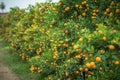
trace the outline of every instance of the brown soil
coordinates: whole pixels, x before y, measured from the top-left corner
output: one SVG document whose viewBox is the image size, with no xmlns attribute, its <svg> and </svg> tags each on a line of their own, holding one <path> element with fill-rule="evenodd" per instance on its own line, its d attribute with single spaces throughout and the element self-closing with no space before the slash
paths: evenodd
<svg viewBox="0 0 120 80">
<path fill-rule="evenodd" d="M 7 54 L 5 49 L 4 51 L 2 48 L 2 43 L 0 43 L 0 80 L 20 80 L 17 76 L 16 74 L 13 74 L 9 67 L 4 64 L 4 58 Z"/>
<path fill-rule="evenodd" d="M 1 62 L 0 64 L 0 80 L 19 80 L 17 76 L 11 72 L 11 70 L 3 64 Z"/>
</svg>

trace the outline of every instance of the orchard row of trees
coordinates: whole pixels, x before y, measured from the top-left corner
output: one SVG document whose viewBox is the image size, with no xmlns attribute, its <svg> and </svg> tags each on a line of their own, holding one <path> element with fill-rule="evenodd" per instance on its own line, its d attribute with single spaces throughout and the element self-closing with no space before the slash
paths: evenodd
<svg viewBox="0 0 120 80">
<path fill-rule="evenodd" d="M 11 48 L 21 60 L 26 61 L 26 64 L 30 65 L 30 66 L 29 70 L 34 74 L 39 74 L 42 78 L 39 79 L 44 80 L 98 80 L 119 80 L 120 78 L 120 1 L 118 0 L 61 0 L 57 3 L 48 2 L 42 3 L 38 3 L 34 6 L 29 6 L 26 10 L 17 8 L 12 8 L 11 10 L 2 21 L 4 21 L 4 23 L 1 31 L 5 31 L 3 32 L 3 38 L 7 41 L 9 42 Z"/>
</svg>

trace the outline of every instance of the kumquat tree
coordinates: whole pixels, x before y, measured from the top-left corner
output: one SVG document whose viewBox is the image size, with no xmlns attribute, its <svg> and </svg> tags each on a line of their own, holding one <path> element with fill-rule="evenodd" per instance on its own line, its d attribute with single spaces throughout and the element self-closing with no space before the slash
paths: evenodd
<svg viewBox="0 0 120 80">
<path fill-rule="evenodd" d="M 18 56 L 30 66 L 29 70 L 34 74 L 38 74 L 42 76 L 41 80 L 120 80 L 120 0 L 61 0 L 55 3 L 53 2 L 38 3 L 34 6 L 30 5 L 27 9 L 21 9 L 17 7 L 11 9 L 9 13 L 4 18 L 0 17 L 0 22 L 2 23 L 1 32 L 2 38 L 8 42 L 10 47 Z"/>
</svg>

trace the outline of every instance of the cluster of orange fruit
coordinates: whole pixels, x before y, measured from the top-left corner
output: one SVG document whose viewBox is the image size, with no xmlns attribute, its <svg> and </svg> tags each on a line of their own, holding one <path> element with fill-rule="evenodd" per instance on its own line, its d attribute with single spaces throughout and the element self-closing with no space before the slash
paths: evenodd
<svg viewBox="0 0 120 80">
<path fill-rule="evenodd" d="M 120 9 L 118 8 L 117 7 L 119 7 L 119 3 L 116 4 L 112 1 L 109 7 L 107 8 L 106 9 L 104 13 L 104 15 L 108 15 L 107 14 L 111 17 L 113 17 L 115 13 L 113 11 L 113 8 L 116 7 L 116 9 L 115 11 L 117 15 L 118 14 L 120 13 Z"/>
<path fill-rule="evenodd" d="M 39 74 L 42 70 L 38 67 L 38 68 L 32 65 L 30 69 L 30 70 L 33 74 L 34 71 L 37 71 Z"/>
</svg>

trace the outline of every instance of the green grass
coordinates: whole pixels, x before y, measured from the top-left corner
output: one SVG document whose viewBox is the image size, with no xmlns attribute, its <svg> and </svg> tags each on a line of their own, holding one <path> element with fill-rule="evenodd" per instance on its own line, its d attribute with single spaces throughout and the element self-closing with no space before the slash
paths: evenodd
<svg viewBox="0 0 120 80">
<path fill-rule="evenodd" d="M 20 76 L 20 80 L 41 80 L 40 77 L 40 75 L 39 74 L 35 74 L 31 73 L 29 69 L 30 67 L 30 65 L 26 62 L 21 60 L 19 56 L 18 56 L 12 51 L 10 49 L 7 43 L 4 43 L 3 39 L 0 39 L 0 55 L 4 55 L 2 56 L 0 56 L 0 61 L 4 61 L 2 62 L 11 69 L 13 73 L 17 74 L 18 76 L 19 78 Z"/>
</svg>

